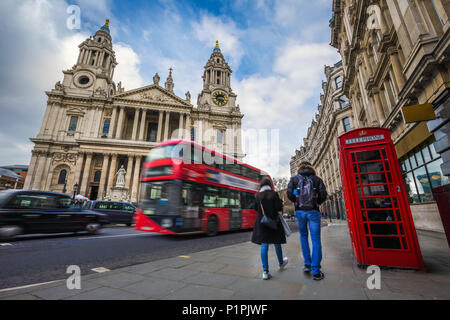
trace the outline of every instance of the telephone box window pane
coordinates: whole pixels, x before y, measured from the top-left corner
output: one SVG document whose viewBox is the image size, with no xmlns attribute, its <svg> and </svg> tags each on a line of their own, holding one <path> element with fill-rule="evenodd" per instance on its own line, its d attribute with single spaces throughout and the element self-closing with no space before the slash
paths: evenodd
<svg viewBox="0 0 450 320">
<path fill-rule="evenodd" d="M 364 224 L 365 234 L 368 235 L 369 235 L 368 227 L 367 224 Z"/>
<path fill-rule="evenodd" d="M 359 162 L 362 161 L 381 160 L 380 154 L 379 150 L 373 150 L 371 151 L 357 152 L 357 159 Z"/>
<path fill-rule="evenodd" d="M 359 165 L 359 169 L 361 173 L 373 172 L 377 172 L 384 171 L 384 170 L 382 162 L 374 162 L 370 163 L 360 163 Z"/>
<path fill-rule="evenodd" d="M 433 201 L 433 197 L 430 182 L 424 166 L 421 167 L 413 171 L 415 177 L 416 183 L 420 197 L 422 202 L 426 202 Z"/>
<path fill-rule="evenodd" d="M 380 150 L 382 151 L 383 158 L 386 159 L 387 159 L 387 157 L 385 149 Z"/>
<path fill-rule="evenodd" d="M 367 243 L 367 245 L 370 249 L 372 247 L 371 244 L 370 237 L 366 237 Z"/>
<path fill-rule="evenodd" d="M 396 237 L 372 237 L 374 248 L 385 249 L 401 249 L 400 239 Z"/>
<path fill-rule="evenodd" d="M 364 199 L 366 207 L 366 208 L 370 209 L 381 208 L 393 208 L 391 198 L 389 197 L 382 197 L 378 198 L 366 198 Z"/>
<path fill-rule="evenodd" d="M 362 185 L 363 184 L 379 184 L 385 183 L 389 182 L 387 181 L 385 173 L 370 173 L 368 174 L 361 174 Z"/>
<path fill-rule="evenodd" d="M 370 230 L 372 235 L 398 235 L 398 231 L 396 225 L 393 223 L 372 223 L 374 224 L 370 224 Z"/>
<path fill-rule="evenodd" d="M 396 221 L 402 221 L 402 217 L 401 216 L 400 211 L 396 210 L 395 213 L 396 217 Z"/>
<path fill-rule="evenodd" d="M 440 158 L 426 165 L 429 175 L 432 188 L 435 188 L 444 185 L 449 184 L 450 182 L 448 177 L 443 175 L 441 170 L 442 158 Z"/>
<path fill-rule="evenodd" d="M 355 155 L 355 153 L 351 153 L 352 162 L 356 162 Z"/>
<path fill-rule="evenodd" d="M 358 185 L 362 184 L 360 182 L 360 180 L 358 175 L 355 175 L 356 180 L 356 184 Z"/>
<path fill-rule="evenodd" d="M 358 172 L 358 167 L 355 163 L 353 166 L 354 172 L 356 175 Z"/>
<path fill-rule="evenodd" d="M 387 159 L 385 160 L 384 161 L 385 170 L 388 171 L 390 170 L 389 162 Z"/>
<path fill-rule="evenodd" d="M 367 221 L 367 212 L 366 211 L 362 211 L 361 213 L 363 218 L 363 221 Z"/>
<path fill-rule="evenodd" d="M 402 240 L 403 248 L 404 250 L 408 250 L 408 249 L 407 243 L 405 237 L 402 237 L 401 240 Z"/>
<path fill-rule="evenodd" d="M 364 192 L 364 196 L 376 196 L 389 195 L 389 189 L 387 185 L 375 185 L 377 186 L 372 186 L 358 187 L 358 193 L 360 197 L 362 197 Z"/>
<path fill-rule="evenodd" d="M 394 215 L 393 210 L 370 210 L 372 211 L 368 211 L 368 217 L 369 221 L 394 221 Z"/>
<path fill-rule="evenodd" d="M 403 225 L 404 224 L 400 223 L 397 225 L 399 226 L 400 234 L 403 235 L 405 234 L 404 231 Z"/>
</svg>

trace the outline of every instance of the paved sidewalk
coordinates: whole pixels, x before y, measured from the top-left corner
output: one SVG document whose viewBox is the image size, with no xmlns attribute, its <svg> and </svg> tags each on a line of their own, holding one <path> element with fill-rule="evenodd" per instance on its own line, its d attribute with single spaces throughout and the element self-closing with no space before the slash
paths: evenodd
<svg viewBox="0 0 450 320">
<path fill-rule="evenodd" d="M 279 272 L 273 246 L 269 251 L 269 261 L 273 278 L 267 281 L 261 280 L 261 271 L 259 246 L 249 242 L 142 264 L 93 275 L 82 276 L 80 290 L 67 290 L 65 280 L 45 285 L 4 292 L 0 292 L 0 299 L 68 299 L 72 300 L 89 299 L 150 299 L 189 300 L 282 299 L 286 300 L 307 299 L 349 299 L 354 300 L 365 299 L 450 299 L 450 252 L 444 234 L 419 232 L 419 240 L 428 273 L 398 270 L 381 270 L 381 290 L 369 290 L 366 286 L 367 279 L 370 275 L 363 269 L 357 267 L 352 254 L 347 224 L 340 221 L 327 222 L 322 229 L 323 255 L 323 270 L 326 276 L 323 281 L 313 281 L 311 276 L 302 272 L 302 261 L 300 257 L 299 234 L 294 233 L 283 248 L 285 253 L 289 258 L 289 264 L 285 270 Z"/>
</svg>

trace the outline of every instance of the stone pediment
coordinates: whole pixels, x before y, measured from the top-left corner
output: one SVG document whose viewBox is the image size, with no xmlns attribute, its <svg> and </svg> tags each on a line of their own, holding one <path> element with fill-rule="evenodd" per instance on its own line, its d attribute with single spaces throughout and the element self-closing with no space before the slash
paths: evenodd
<svg viewBox="0 0 450 320">
<path fill-rule="evenodd" d="M 114 96 L 115 99 L 121 99 L 137 101 L 142 102 L 147 102 L 161 104 L 159 103 L 181 106 L 191 106 L 187 101 L 180 98 L 171 92 L 157 85 L 151 85 L 144 87 L 124 92 Z"/>
</svg>

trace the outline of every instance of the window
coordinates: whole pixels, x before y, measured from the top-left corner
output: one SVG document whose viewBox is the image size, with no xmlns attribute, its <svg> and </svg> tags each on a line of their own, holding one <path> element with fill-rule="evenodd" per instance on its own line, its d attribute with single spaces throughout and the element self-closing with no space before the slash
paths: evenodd
<svg viewBox="0 0 450 320">
<path fill-rule="evenodd" d="M 158 124 L 156 123 L 149 123 L 148 125 L 146 141 L 152 142 L 156 142 L 157 138 L 157 128 Z"/>
<path fill-rule="evenodd" d="M 7 204 L 7 208 L 22 209 L 50 209 L 63 208 L 67 209 L 72 207 L 71 199 L 68 197 L 64 197 L 59 195 L 45 194 L 20 194 L 15 197 Z"/>
<path fill-rule="evenodd" d="M 373 58 L 376 65 L 378 63 L 377 59 L 377 55 L 376 50 L 374 46 L 371 47 L 373 56 Z"/>
<path fill-rule="evenodd" d="M 107 134 L 109 133 L 110 123 L 110 119 L 106 119 L 105 121 L 104 119 L 104 123 L 102 131 L 103 134 Z"/>
<path fill-rule="evenodd" d="M 339 76 L 335 78 L 336 89 L 340 89 L 342 86 L 342 76 Z"/>
<path fill-rule="evenodd" d="M 390 98 L 388 93 L 384 85 L 383 85 L 382 89 L 383 89 L 384 94 L 387 107 L 389 112 L 391 111 L 392 107 Z"/>
<path fill-rule="evenodd" d="M 404 180 L 409 202 L 412 204 L 416 204 L 430 202 L 434 201 L 432 193 L 432 189 L 449 183 L 449 178 L 443 175 L 440 166 L 443 162 L 441 157 L 436 152 L 435 154 L 433 143 L 427 142 L 418 148 L 412 151 L 400 160 L 400 164 Z"/>
<path fill-rule="evenodd" d="M 62 171 L 61 169 L 58 179 L 58 184 L 65 184 L 66 182 L 66 178 L 67 172 L 64 168 Z"/>
<path fill-rule="evenodd" d="M 101 175 L 101 171 L 99 170 L 97 170 L 94 175 L 94 182 L 100 182 Z"/>
<path fill-rule="evenodd" d="M 78 118 L 77 116 L 71 116 L 69 126 L 68 131 L 76 131 L 77 128 Z"/>
<path fill-rule="evenodd" d="M 349 117 L 345 117 L 343 120 L 344 131 L 346 132 L 350 130 L 351 128 L 350 121 Z"/>
<path fill-rule="evenodd" d="M 191 141 L 195 141 L 195 128 L 191 128 L 190 133 L 190 137 Z"/>
<path fill-rule="evenodd" d="M 388 78 L 389 85 L 391 90 L 392 96 L 393 94 L 394 101 L 398 100 L 397 99 L 396 91 L 395 91 L 393 83 L 391 78 Z"/>
<path fill-rule="evenodd" d="M 221 145 L 223 142 L 223 134 L 222 130 L 217 130 L 217 144 Z"/>
<path fill-rule="evenodd" d="M 347 107 L 348 101 L 347 97 L 344 95 L 343 95 L 339 97 L 338 100 L 341 110 L 342 109 L 346 107 Z"/>
<path fill-rule="evenodd" d="M 204 206 L 205 207 L 217 207 L 217 204 L 219 196 L 219 190 L 217 187 L 213 187 L 207 186 L 205 191 L 203 200 Z"/>
</svg>

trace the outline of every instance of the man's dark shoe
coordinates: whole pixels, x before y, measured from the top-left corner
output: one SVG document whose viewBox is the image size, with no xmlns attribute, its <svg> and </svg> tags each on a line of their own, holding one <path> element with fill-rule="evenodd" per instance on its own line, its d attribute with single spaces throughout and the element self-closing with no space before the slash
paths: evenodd
<svg viewBox="0 0 450 320">
<path fill-rule="evenodd" d="M 320 280 L 324 279 L 324 274 L 321 272 L 318 273 L 313 275 L 313 280 Z"/>
<path fill-rule="evenodd" d="M 311 272 L 311 267 L 307 266 L 306 267 L 305 265 L 303 270 L 305 273 L 310 272 Z"/>
</svg>

